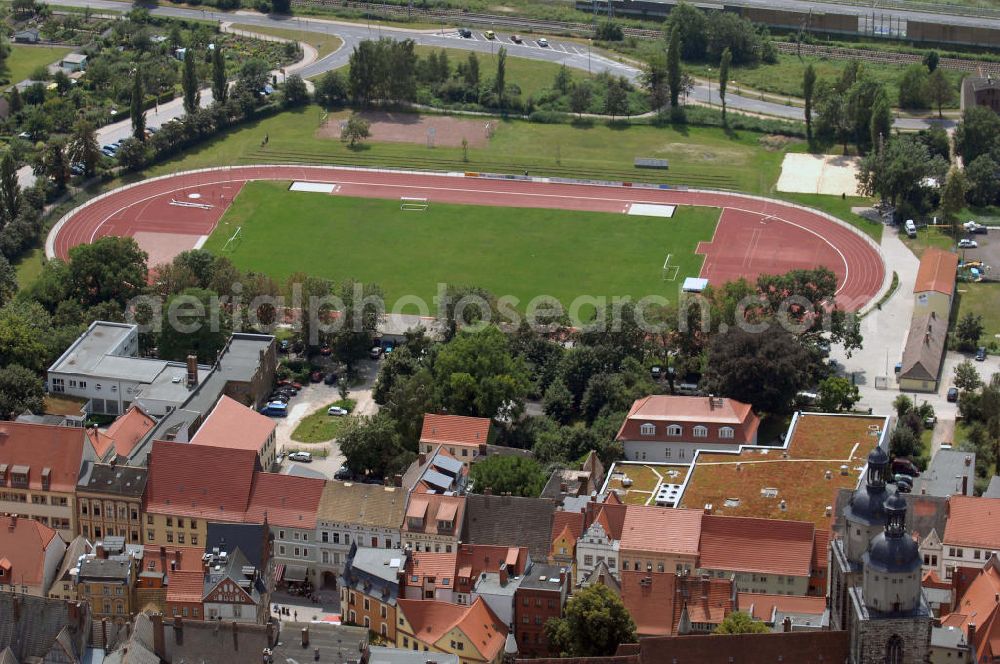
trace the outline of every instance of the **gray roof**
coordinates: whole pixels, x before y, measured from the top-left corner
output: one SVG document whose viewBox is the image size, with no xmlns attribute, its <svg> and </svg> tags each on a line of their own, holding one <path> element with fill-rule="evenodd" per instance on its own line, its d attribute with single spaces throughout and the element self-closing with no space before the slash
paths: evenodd
<svg viewBox="0 0 1000 664">
<path fill-rule="evenodd" d="M 429 660 L 439 664 L 459 664 L 459 659 L 457 655 L 451 654 L 435 653 L 430 657 L 425 653 L 417 651 L 377 646 L 369 646 L 368 664 L 426 664 Z"/>
<path fill-rule="evenodd" d="M 91 619 L 88 604 L 4 592 L 0 592 L 0 653 L 9 648 L 18 662 L 42 661 L 50 651 L 65 651 L 68 644 L 73 662 L 78 662 L 85 649 L 90 629 Z M 72 617 L 73 606 L 77 607 L 77 618 Z M 66 661 L 60 658 L 53 661 Z"/>
<path fill-rule="evenodd" d="M 945 497 L 955 494 L 962 494 L 963 476 L 965 479 L 966 495 L 972 495 L 975 481 L 975 466 L 976 462 L 975 453 L 956 450 L 941 449 L 935 454 L 928 467 L 914 482 L 914 493 Z"/>
<path fill-rule="evenodd" d="M 55 578 L 54 582 L 70 580 L 70 570 L 76 567 L 80 556 L 87 554 L 92 552 L 92 547 L 88 540 L 82 535 L 78 535 L 69 543 L 64 555 L 63 560 Z"/>
<path fill-rule="evenodd" d="M 516 545 L 527 547 L 532 560 L 547 560 L 550 551 L 552 520 L 556 507 L 555 503 L 549 499 L 509 496 L 468 495 L 467 499 L 462 541 L 467 543 L 506 546 Z"/>
<path fill-rule="evenodd" d="M 359 645 L 367 643 L 368 629 L 315 622 L 311 623 L 285 622 L 280 625 L 281 631 L 273 648 L 274 662 L 283 664 L 287 661 L 308 662 L 313 661 L 314 651 L 319 649 L 319 662 L 344 662 L 357 661 L 363 649 Z M 307 648 L 302 647 L 300 635 L 303 628 L 309 628 L 309 644 Z M 424 662 L 430 659 L 443 662 L 445 655 L 422 653 Z M 225 664 L 230 664 L 233 660 L 224 660 Z"/>
<path fill-rule="evenodd" d="M 118 348 L 123 341 L 127 338 L 135 326 L 130 324 L 102 321 L 95 321 L 90 326 L 87 331 L 75 340 L 50 368 L 49 372 L 76 373 L 91 373 L 104 357 Z"/>
<path fill-rule="evenodd" d="M 326 480 L 328 476 L 321 472 L 308 467 L 302 464 L 293 464 L 283 470 L 282 473 L 287 475 L 306 478 Z"/>
<path fill-rule="evenodd" d="M 559 575 L 565 569 L 558 565 L 542 564 L 535 563 L 530 568 L 521 582 L 520 587 L 524 589 L 560 591 Z M 551 581 L 555 578 L 555 582 Z M 568 570 L 566 573 L 569 576 Z"/>
<path fill-rule="evenodd" d="M 351 568 L 357 571 L 363 572 L 391 583 L 397 583 L 398 575 L 405 565 L 406 555 L 402 549 L 392 549 L 361 547 L 355 550 Z"/>
<path fill-rule="evenodd" d="M 80 579 L 89 581 L 95 580 L 128 582 L 130 569 L 130 561 L 126 559 L 116 558 L 103 559 L 99 558 L 88 558 L 83 561 L 80 567 Z"/>
<path fill-rule="evenodd" d="M 991 479 L 986 491 L 983 493 L 982 497 L 989 498 L 1000 498 L 1000 475 L 994 475 Z"/>
<path fill-rule="evenodd" d="M 83 470 L 77 485 L 78 491 L 96 492 L 137 499 L 142 497 L 146 485 L 148 472 L 147 468 L 115 465 L 85 461 L 83 465 Z"/>
<path fill-rule="evenodd" d="M 169 363 L 165 360 L 124 356 L 106 355 L 96 362 L 87 373 L 92 376 L 112 379 L 129 380 L 144 383 L 150 383 L 166 369 Z"/>
<path fill-rule="evenodd" d="M 965 637 L 965 629 L 957 628 L 953 626 L 941 627 L 932 626 L 931 635 L 931 646 L 952 649 L 967 648 L 967 643 Z"/>
<path fill-rule="evenodd" d="M 993 88 L 1000 88 L 1000 79 L 993 77 L 978 77 L 968 76 L 963 79 L 962 85 L 976 91 Z"/>
<path fill-rule="evenodd" d="M 182 403 L 187 399 L 192 392 L 192 388 L 187 387 L 186 380 L 187 370 L 184 364 L 176 362 L 168 362 L 156 377 L 136 393 L 136 398 L 152 399 Z M 198 376 L 199 384 L 206 380 L 211 371 L 210 367 L 199 365 L 198 370 Z"/>
<path fill-rule="evenodd" d="M 912 493 L 903 495 L 907 503 L 906 522 L 907 532 L 917 533 L 921 539 L 926 537 L 934 530 L 939 537 L 943 537 L 946 520 L 947 498 L 939 496 Z M 843 488 L 838 491 L 835 501 L 835 519 L 834 532 L 843 533 L 843 514 L 853 490 Z"/>
<path fill-rule="evenodd" d="M 165 660 L 174 664 L 229 664 L 261 661 L 262 651 L 271 644 L 267 626 L 244 623 L 222 623 L 218 621 L 182 621 L 178 630 L 169 618 L 165 618 L 163 623 Z M 275 662 L 284 662 L 284 659 L 275 658 Z"/>
<path fill-rule="evenodd" d="M 900 377 L 906 379 L 933 381 L 937 379 L 944 353 L 948 326 L 947 318 L 937 317 L 933 312 L 913 317 L 904 349 Z"/>
<path fill-rule="evenodd" d="M 495 595 L 500 596 L 513 596 L 519 587 L 523 577 L 508 578 L 506 582 L 502 584 L 499 574 L 495 572 L 482 572 L 474 585 L 474 591 L 479 594 Z"/>
<path fill-rule="evenodd" d="M 127 639 L 117 645 L 113 651 L 105 656 L 102 664 L 159 664 L 160 660 L 153 651 L 154 643 L 152 622 L 145 613 L 139 613 L 134 620 L 133 627 Z"/>
<path fill-rule="evenodd" d="M 433 487 L 441 491 L 446 491 L 451 490 L 454 481 L 453 478 L 430 468 L 423 475 L 422 480 Z"/>
<path fill-rule="evenodd" d="M 456 475 L 461 472 L 463 465 L 461 461 L 452 457 L 438 453 L 433 460 L 433 466 L 437 467 L 446 472 Z"/>
<path fill-rule="evenodd" d="M 259 524 L 228 524 L 208 522 L 207 527 L 207 534 L 205 544 L 205 552 L 212 553 L 215 548 L 228 553 L 232 552 L 239 548 L 249 564 L 259 568 L 263 567 L 262 562 L 266 535 L 264 526 Z"/>
</svg>

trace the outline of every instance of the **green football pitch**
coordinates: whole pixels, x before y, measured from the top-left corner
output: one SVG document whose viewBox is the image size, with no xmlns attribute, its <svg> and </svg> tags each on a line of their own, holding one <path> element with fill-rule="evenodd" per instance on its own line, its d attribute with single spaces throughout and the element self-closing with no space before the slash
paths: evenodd
<svg viewBox="0 0 1000 664">
<path fill-rule="evenodd" d="M 662 295 L 674 301 L 684 277 L 698 275 L 704 258 L 693 253 L 699 241 L 711 240 L 720 214 L 719 209 L 679 207 L 672 218 L 629 216 L 624 214 L 431 203 L 424 211 L 403 211 L 398 200 L 356 198 L 288 190 L 288 182 L 250 182 L 242 190 L 203 248 L 230 258 L 238 268 L 262 272 L 281 282 L 295 272 L 337 280 L 352 279 L 381 286 L 390 307 L 399 297 L 416 296 L 431 305 L 439 284 L 483 287 L 497 296 L 511 295 L 519 299 L 521 310 L 536 295 L 550 295 L 568 306 L 578 296 L 609 297 Z M 239 228 L 238 242 L 226 243 Z M 669 254 L 671 270 L 663 270 Z"/>
</svg>

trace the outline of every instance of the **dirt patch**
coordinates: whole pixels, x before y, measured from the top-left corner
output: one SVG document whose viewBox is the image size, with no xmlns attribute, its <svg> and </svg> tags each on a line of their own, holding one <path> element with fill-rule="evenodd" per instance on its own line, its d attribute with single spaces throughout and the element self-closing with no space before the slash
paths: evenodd
<svg viewBox="0 0 1000 664">
<path fill-rule="evenodd" d="M 478 119 L 465 119 L 448 116 L 438 116 L 388 112 L 362 112 L 361 114 L 370 124 L 371 140 L 377 142 L 395 142 L 452 147 L 461 147 L 463 138 L 467 140 L 469 147 L 478 148 L 487 146 L 489 138 L 496 126 L 496 120 Z M 322 138 L 340 139 L 341 129 L 340 120 L 330 120 L 320 128 L 317 135 Z"/>
<path fill-rule="evenodd" d="M 747 159 L 747 152 L 741 149 L 732 149 L 685 143 L 669 143 L 657 147 L 653 152 L 657 154 L 674 155 L 684 155 L 693 160 L 701 162 L 707 162 L 733 164 L 744 164 Z"/>
<path fill-rule="evenodd" d="M 786 154 L 783 161 L 781 174 L 777 186 L 777 191 L 857 196 L 858 157 L 805 154 Z"/>
<path fill-rule="evenodd" d="M 801 142 L 801 140 L 786 136 L 780 135 L 764 135 L 759 140 L 760 146 L 766 150 L 771 151 L 780 151 L 784 150 L 790 145 Z"/>
</svg>

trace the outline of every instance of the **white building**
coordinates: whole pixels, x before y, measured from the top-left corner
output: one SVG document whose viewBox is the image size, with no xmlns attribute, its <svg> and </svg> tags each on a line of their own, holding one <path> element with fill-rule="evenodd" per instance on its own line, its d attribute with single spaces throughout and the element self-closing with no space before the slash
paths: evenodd
<svg viewBox="0 0 1000 664">
<path fill-rule="evenodd" d="M 597 563 L 604 562 L 617 578 L 620 541 L 620 532 L 618 540 L 614 538 L 613 533 L 609 533 L 608 522 L 600 517 L 590 525 L 578 540 L 576 550 L 578 579 L 588 575 L 594 568 Z"/>
</svg>

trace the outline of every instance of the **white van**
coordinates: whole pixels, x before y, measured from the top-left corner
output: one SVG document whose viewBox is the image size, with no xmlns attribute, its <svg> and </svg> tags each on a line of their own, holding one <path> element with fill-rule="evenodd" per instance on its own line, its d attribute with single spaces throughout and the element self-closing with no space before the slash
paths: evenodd
<svg viewBox="0 0 1000 664">
<path fill-rule="evenodd" d="M 916 238 L 916 227 L 914 221 L 911 219 L 907 219 L 904 225 L 904 229 L 909 238 Z"/>
</svg>

